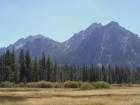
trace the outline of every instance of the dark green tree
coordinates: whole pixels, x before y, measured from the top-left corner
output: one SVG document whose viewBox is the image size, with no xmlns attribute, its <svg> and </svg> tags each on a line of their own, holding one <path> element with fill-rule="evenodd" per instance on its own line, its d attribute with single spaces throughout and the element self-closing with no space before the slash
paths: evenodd
<svg viewBox="0 0 140 105">
<path fill-rule="evenodd" d="M 57 63 L 55 63 L 54 66 L 54 76 L 53 80 L 54 78 L 53 82 L 56 82 L 57 81 L 57 77 L 58 73 L 57 74 L 58 68 L 57 67 Z"/>
<path fill-rule="evenodd" d="M 25 56 L 25 67 L 26 65 L 25 74 L 27 78 L 27 81 L 30 82 L 31 82 L 31 72 L 32 74 L 31 67 L 31 60 L 29 50 L 27 50 Z"/>
<path fill-rule="evenodd" d="M 87 72 L 85 64 L 83 64 L 82 71 L 82 81 L 85 81 L 83 82 L 87 81 Z"/>
<path fill-rule="evenodd" d="M 25 69 L 26 71 L 25 58 L 23 48 L 20 52 L 19 59 L 19 64 L 20 78 L 21 83 L 22 82 L 26 82 L 27 76 L 26 78 L 26 73 Z"/>
<path fill-rule="evenodd" d="M 12 64 L 12 61 L 11 56 L 12 56 L 10 51 L 11 50 L 7 49 L 5 54 L 4 55 L 5 70 L 4 75 L 5 73 L 4 80 L 7 81 L 13 82 L 14 76 L 14 70 L 13 72 L 12 68 L 14 64 Z"/>
<path fill-rule="evenodd" d="M 43 51 L 42 55 L 41 64 L 41 72 L 40 70 L 41 76 L 41 80 L 47 80 L 47 75 L 46 62 L 46 57 Z"/>
<path fill-rule="evenodd" d="M 4 75 L 5 69 L 4 59 L 3 55 L 0 55 L 0 85 L 2 81 L 3 83 L 4 79 Z"/>
<path fill-rule="evenodd" d="M 33 76 L 33 80 L 31 81 L 36 82 L 38 81 L 38 65 L 39 67 L 38 63 L 38 59 L 35 57 L 33 64 L 33 70 L 32 74 Z"/>
<path fill-rule="evenodd" d="M 47 81 L 50 81 L 51 79 L 52 71 L 53 67 L 52 69 L 52 63 L 49 55 L 48 54 L 47 63 L 46 61 L 47 73 Z"/>
</svg>

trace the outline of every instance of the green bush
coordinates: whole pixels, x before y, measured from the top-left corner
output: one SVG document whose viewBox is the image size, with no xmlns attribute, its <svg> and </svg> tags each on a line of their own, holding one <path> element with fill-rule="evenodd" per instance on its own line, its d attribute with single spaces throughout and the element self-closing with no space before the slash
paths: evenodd
<svg viewBox="0 0 140 105">
<path fill-rule="evenodd" d="M 79 81 L 78 83 L 80 88 L 81 86 L 84 82 L 83 81 Z"/>
<path fill-rule="evenodd" d="M 12 82 L 6 81 L 1 83 L 1 87 L 7 88 L 16 87 L 16 84 Z"/>
<path fill-rule="evenodd" d="M 53 88 L 53 83 L 44 81 L 41 81 L 37 82 L 31 82 L 26 84 L 27 87 L 42 88 Z"/>
<path fill-rule="evenodd" d="M 79 83 L 75 81 L 67 81 L 65 82 L 64 83 L 64 87 L 67 88 L 79 88 Z"/>
<path fill-rule="evenodd" d="M 46 88 L 53 88 L 53 83 L 49 82 L 46 82 Z"/>
<path fill-rule="evenodd" d="M 61 83 L 57 82 L 54 82 L 53 85 L 54 88 L 60 88 L 61 87 Z"/>
<path fill-rule="evenodd" d="M 94 82 L 94 88 L 97 89 L 105 89 L 103 88 L 107 89 L 111 87 L 110 86 L 108 82 L 100 81 L 96 82 Z"/>
<path fill-rule="evenodd" d="M 115 84 L 110 84 L 113 86 L 117 86 L 119 84 L 113 83 Z"/>
<path fill-rule="evenodd" d="M 89 90 L 93 89 L 93 85 L 92 84 L 87 82 L 83 82 L 81 85 L 80 90 Z"/>
<path fill-rule="evenodd" d="M 53 83 L 44 81 L 41 81 L 37 83 L 38 85 L 37 86 L 41 88 L 53 88 Z"/>
<path fill-rule="evenodd" d="M 111 86 L 122 87 L 122 84 L 118 84 L 114 83 L 115 84 L 111 84 L 113 85 Z"/>
<path fill-rule="evenodd" d="M 37 84 L 34 82 L 30 82 L 25 85 L 28 87 L 34 88 L 33 87 L 35 88 Z"/>
</svg>

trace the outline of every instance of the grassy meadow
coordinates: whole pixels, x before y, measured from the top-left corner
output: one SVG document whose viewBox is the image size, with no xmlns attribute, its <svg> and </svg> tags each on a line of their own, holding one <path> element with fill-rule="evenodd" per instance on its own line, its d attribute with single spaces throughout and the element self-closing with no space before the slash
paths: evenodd
<svg viewBox="0 0 140 105">
<path fill-rule="evenodd" d="M 131 86 L 111 86 L 110 89 L 98 89 L 88 90 L 82 91 L 76 88 L 0 88 L 0 105 L 140 105 L 140 85 L 133 85 Z"/>
</svg>

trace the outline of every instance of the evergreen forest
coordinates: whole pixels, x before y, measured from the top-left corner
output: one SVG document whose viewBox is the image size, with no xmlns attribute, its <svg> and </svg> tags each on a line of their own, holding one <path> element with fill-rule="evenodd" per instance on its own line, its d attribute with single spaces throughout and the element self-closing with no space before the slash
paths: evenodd
<svg viewBox="0 0 140 105">
<path fill-rule="evenodd" d="M 41 60 L 36 57 L 33 59 L 31 59 L 29 50 L 28 49 L 25 53 L 24 50 L 21 50 L 17 60 L 15 57 L 15 53 L 14 48 L 10 51 L 8 48 L 5 53 L 0 55 L 0 83 L 6 81 L 13 82 L 17 84 L 20 82 L 28 83 L 29 82 L 37 82 L 42 80 L 46 81 L 55 82 L 64 82 L 68 80 L 73 81 L 93 82 L 100 81 L 104 81 L 109 83 L 112 84 L 117 83 L 115 84 L 128 83 L 134 83 L 132 84 L 139 83 L 140 81 L 140 68 L 137 68 L 137 70 L 130 70 L 127 66 L 125 67 L 121 67 L 117 65 L 113 67 L 110 65 L 106 66 L 102 65 L 102 67 L 92 64 L 90 67 L 87 67 L 83 62 L 83 66 L 79 66 L 72 64 L 67 65 L 69 64 L 60 65 L 59 62 L 53 62 L 50 57 L 49 55 L 45 55 L 43 51 Z"/>
</svg>

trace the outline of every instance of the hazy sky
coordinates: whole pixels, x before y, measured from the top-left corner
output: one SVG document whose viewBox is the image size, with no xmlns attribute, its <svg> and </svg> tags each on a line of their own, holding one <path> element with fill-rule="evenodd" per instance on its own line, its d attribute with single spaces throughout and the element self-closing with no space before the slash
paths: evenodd
<svg viewBox="0 0 140 105">
<path fill-rule="evenodd" d="M 54 39 L 54 40 L 62 42 L 70 38 L 74 33 L 78 33 L 80 30 L 84 30 L 86 28 L 91 24 L 95 22 L 100 23 L 104 25 L 108 24 L 111 21 L 115 21 L 119 23 L 120 25 L 133 32 L 134 33 L 138 34 L 140 37 L 140 0 L 0 0 L 0 47 L 5 47 L 13 43 L 19 39 L 20 38 L 24 38 L 30 35 L 34 35 L 41 34 L 47 37 Z"/>
</svg>

